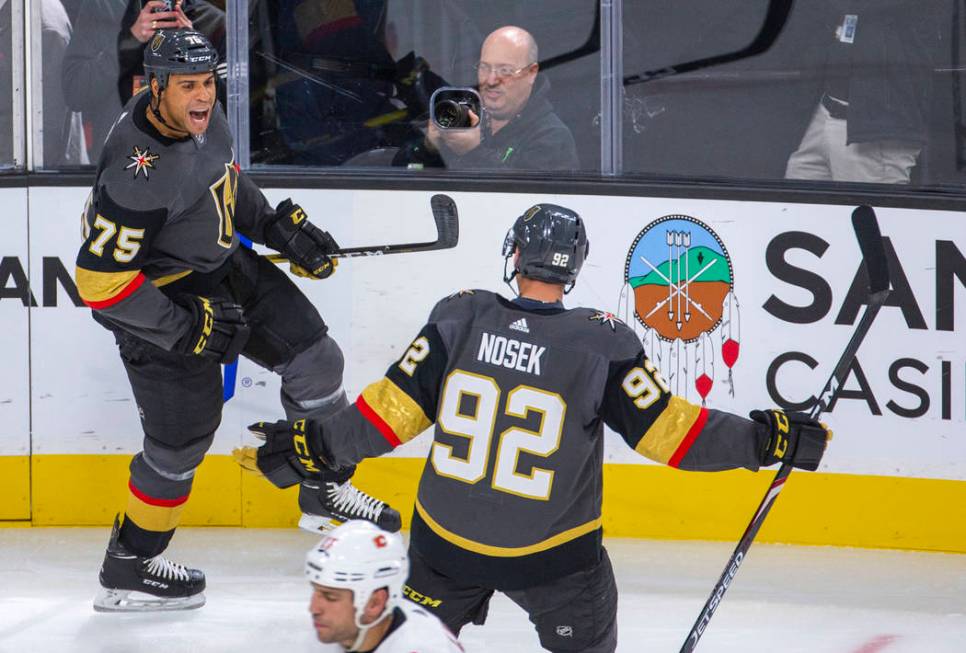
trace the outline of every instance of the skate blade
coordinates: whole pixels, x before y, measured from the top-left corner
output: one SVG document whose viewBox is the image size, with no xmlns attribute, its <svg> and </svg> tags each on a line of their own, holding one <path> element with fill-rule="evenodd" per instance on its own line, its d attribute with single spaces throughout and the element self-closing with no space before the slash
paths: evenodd
<svg viewBox="0 0 966 653">
<path fill-rule="evenodd" d="M 342 522 L 333 518 L 303 513 L 299 521 L 298 526 L 306 531 L 311 532 L 317 535 L 324 535 L 342 524 Z"/>
<path fill-rule="evenodd" d="M 159 597 L 136 591 L 102 588 L 100 593 L 94 598 L 93 609 L 98 612 L 151 612 L 196 609 L 202 607 L 206 601 L 204 592 L 186 597 Z"/>
</svg>

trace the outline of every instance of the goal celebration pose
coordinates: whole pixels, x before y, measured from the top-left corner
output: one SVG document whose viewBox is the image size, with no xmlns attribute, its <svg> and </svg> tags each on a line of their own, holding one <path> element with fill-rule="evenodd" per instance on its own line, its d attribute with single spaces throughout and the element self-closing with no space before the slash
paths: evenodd
<svg viewBox="0 0 966 653">
<path fill-rule="evenodd" d="M 221 365 L 242 355 L 281 376 L 281 402 L 288 418 L 322 417 L 348 405 L 342 385 L 343 355 L 317 310 L 286 274 L 269 261 L 240 245 L 239 233 L 280 252 L 291 261 L 294 273 L 317 279 L 330 277 L 339 248 L 334 239 L 309 221 L 303 209 L 287 199 L 273 210 L 259 189 L 235 164 L 227 121 L 215 98 L 217 53 L 202 33 L 184 30 L 159 30 L 145 48 L 144 63 L 151 88 L 134 96 L 117 119 L 104 147 L 83 219 L 83 240 L 77 258 L 77 290 L 97 321 L 113 333 L 134 394 L 144 432 L 143 449 L 131 461 L 128 499 L 123 522 L 116 520 L 99 577 L 103 590 L 94 602 L 98 610 L 136 610 L 198 607 L 204 603 L 205 575 L 161 557 L 177 527 L 197 469 L 211 444 L 220 422 L 223 402 Z M 400 528 L 399 513 L 351 485 L 352 465 L 322 469 L 301 485 L 299 503 L 309 527 L 325 529 L 352 518 L 371 519 L 391 531 Z"/>
</svg>

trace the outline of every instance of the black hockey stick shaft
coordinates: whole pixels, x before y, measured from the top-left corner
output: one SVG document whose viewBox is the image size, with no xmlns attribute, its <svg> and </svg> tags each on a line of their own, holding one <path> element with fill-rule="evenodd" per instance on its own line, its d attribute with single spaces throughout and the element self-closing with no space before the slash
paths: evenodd
<svg viewBox="0 0 966 653">
<path fill-rule="evenodd" d="M 453 248 L 458 244 L 459 236 L 459 224 L 458 211 L 454 200 L 446 194 L 434 194 L 430 201 L 432 213 L 436 229 L 437 237 L 434 241 L 392 244 L 375 245 L 341 248 L 330 256 L 335 259 L 369 256 L 439 250 Z M 273 263 L 284 263 L 289 259 L 279 254 L 266 255 Z"/>
<path fill-rule="evenodd" d="M 687 73 L 751 57 L 766 51 L 772 46 L 786 25 L 794 0 L 770 0 L 765 18 L 759 32 L 749 45 L 736 51 L 681 63 L 654 70 L 645 71 L 638 74 L 625 76 L 622 85 L 627 86 L 658 80 L 669 76 Z"/>
<path fill-rule="evenodd" d="M 847 376 L 859 347 L 869 330 L 878 312 L 888 297 L 890 285 L 886 257 L 878 224 L 873 210 L 867 206 L 859 206 L 853 211 L 852 222 L 862 254 L 869 282 L 869 294 L 865 310 L 848 343 L 809 413 L 811 419 L 817 419 L 828 407 Z M 680 650 L 684 653 L 693 651 L 732 582 L 759 530 L 793 469 L 789 463 L 783 462 L 739 541 Z"/>
</svg>

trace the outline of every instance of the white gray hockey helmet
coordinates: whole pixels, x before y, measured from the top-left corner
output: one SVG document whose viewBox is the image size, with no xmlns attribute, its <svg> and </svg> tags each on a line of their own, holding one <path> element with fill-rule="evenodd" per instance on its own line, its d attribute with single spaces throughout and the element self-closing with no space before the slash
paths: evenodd
<svg viewBox="0 0 966 653">
<path fill-rule="evenodd" d="M 400 535 L 383 530 L 368 521 L 352 520 L 341 525 L 329 533 L 306 555 L 305 574 L 309 581 L 315 584 L 328 587 L 353 590 L 356 625 L 363 629 L 373 624 L 363 625 L 360 621 L 365 607 L 373 593 L 379 589 L 386 588 L 389 594 L 384 617 L 402 600 L 403 586 L 409 572 L 409 563 L 405 546 Z"/>
</svg>

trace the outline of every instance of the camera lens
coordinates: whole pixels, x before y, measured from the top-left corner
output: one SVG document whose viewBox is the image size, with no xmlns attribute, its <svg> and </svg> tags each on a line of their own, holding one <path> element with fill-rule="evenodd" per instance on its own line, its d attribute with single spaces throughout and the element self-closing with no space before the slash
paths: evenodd
<svg viewBox="0 0 966 653">
<path fill-rule="evenodd" d="M 470 127 L 471 123 L 469 116 L 468 107 L 458 102 L 451 100 L 440 100 L 434 107 L 435 118 L 440 127 L 449 129 Z"/>
</svg>

